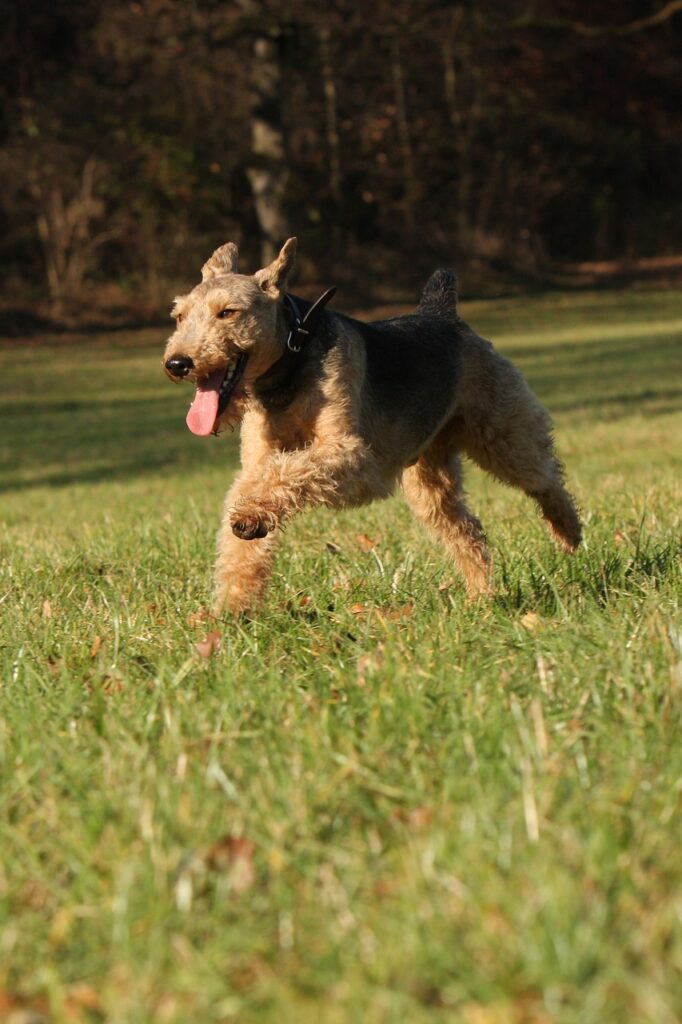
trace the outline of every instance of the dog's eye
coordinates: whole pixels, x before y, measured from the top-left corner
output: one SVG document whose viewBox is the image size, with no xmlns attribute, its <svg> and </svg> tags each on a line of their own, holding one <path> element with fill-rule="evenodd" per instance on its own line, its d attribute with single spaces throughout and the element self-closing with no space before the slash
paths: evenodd
<svg viewBox="0 0 682 1024">
<path fill-rule="evenodd" d="M 184 314 L 182 313 L 176 313 L 171 315 L 174 316 L 176 323 L 181 323 L 184 318 Z"/>
<path fill-rule="evenodd" d="M 218 318 L 222 319 L 226 319 L 230 317 L 235 314 L 238 310 L 227 308 L 222 310 L 217 314 Z"/>
</svg>

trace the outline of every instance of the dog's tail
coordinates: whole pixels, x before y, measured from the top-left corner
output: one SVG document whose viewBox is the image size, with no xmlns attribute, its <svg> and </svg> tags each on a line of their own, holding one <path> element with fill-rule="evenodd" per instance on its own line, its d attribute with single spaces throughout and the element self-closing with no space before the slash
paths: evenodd
<svg viewBox="0 0 682 1024">
<path fill-rule="evenodd" d="M 457 309 L 457 277 L 454 271 L 448 268 L 442 268 L 435 271 L 428 280 L 425 285 L 420 298 L 419 309 L 430 313 L 455 314 Z"/>
</svg>

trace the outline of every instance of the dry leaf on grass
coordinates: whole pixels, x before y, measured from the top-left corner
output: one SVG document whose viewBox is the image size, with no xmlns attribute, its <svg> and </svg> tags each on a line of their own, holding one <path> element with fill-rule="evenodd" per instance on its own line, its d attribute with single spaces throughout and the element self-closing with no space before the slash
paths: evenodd
<svg viewBox="0 0 682 1024">
<path fill-rule="evenodd" d="M 397 622 L 409 617 L 414 613 L 414 602 L 410 601 L 404 605 L 396 607 L 376 607 L 369 604 L 357 603 L 348 608 L 350 613 L 355 616 L 368 615 L 374 612 L 381 622 Z"/>
<path fill-rule="evenodd" d="M 355 538 L 359 546 L 363 551 L 368 552 L 376 549 L 377 543 L 367 535 L 363 533 L 357 533 Z"/>
<path fill-rule="evenodd" d="M 93 641 L 90 651 L 90 657 L 94 659 L 98 653 L 101 647 L 102 643 L 101 637 L 98 635 L 96 635 Z"/>
<path fill-rule="evenodd" d="M 366 676 L 376 672 L 380 669 L 384 659 L 384 645 L 380 643 L 374 651 L 362 654 L 358 657 L 357 664 L 357 677 L 356 681 L 358 686 L 363 687 L 366 685 Z"/>
<path fill-rule="evenodd" d="M 414 831 L 418 831 L 422 830 L 430 825 L 432 818 L 430 810 L 426 807 L 421 806 L 411 809 L 408 813 L 408 826 Z"/>
<path fill-rule="evenodd" d="M 402 606 L 391 608 L 377 608 L 377 614 L 387 621 L 396 622 L 409 617 L 414 613 L 414 602 L 411 601 Z"/>
<path fill-rule="evenodd" d="M 534 632 L 538 630 L 541 624 L 540 616 L 535 612 L 529 611 L 522 616 L 520 620 L 522 626 L 530 632 Z"/>
<path fill-rule="evenodd" d="M 207 607 L 201 607 L 195 611 L 189 614 L 187 618 L 187 622 L 190 628 L 194 628 L 207 622 L 214 622 L 216 621 L 215 617 Z"/>
<path fill-rule="evenodd" d="M 116 674 L 106 673 L 102 678 L 101 682 L 102 690 L 106 695 L 123 692 L 125 689 L 125 682 L 122 677 Z"/>
<path fill-rule="evenodd" d="M 312 598 L 308 595 L 303 593 L 299 593 L 279 605 L 282 610 L 290 614 L 295 614 L 303 610 L 308 609 L 307 615 L 315 615 Z"/>
<path fill-rule="evenodd" d="M 216 631 L 210 631 L 206 636 L 204 640 L 195 644 L 195 649 L 201 658 L 208 659 L 214 654 L 219 652 L 221 647 L 221 635 Z"/>
<path fill-rule="evenodd" d="M 0 987 L 0 1020 L 5 1024 L 49 1024 L 50 1016 L 49 1006 L 46 997 L 40 996 L 29 1000 L 11 993 Z"/>
<path fill-rule="evenodd" d="M 256 877 L 254 861 L 255 845 L 252 841 L 242 836 L 226 835 L 213 844 L 208 851 L 205 858 L 205 863 L 208 870 L 227 875 L 231 889 L 237 893 L 245 891 L 254 884 Z"/>
<path fill-rule="evenodd" d="M 401 824 L 409 830 L 414 832 L 421 831 L 426 828 L 431 824 L 432 818 L 431 811 L 426 807 L 421 806 L 408 809 L 400 807 L 395 809 L 391 814 L 392 820 Z"/>
<path fill-rule="evenodd" d="M 68 1008 L 76 1010 L 84 1009 L 92 1012 L 98 1014 L 103 1012 L 103 1007 L 99 995 L 93 987 L 82 981 L 71 986 L 68 991 L 66 1003 Z"/>
<path fill-rule="evenodd" d="M 52 619 L 53 613 L 51 603 L 49 599 L 45 599 L 42 604 L 42 616 L 47 619 Z"/>
</svg>

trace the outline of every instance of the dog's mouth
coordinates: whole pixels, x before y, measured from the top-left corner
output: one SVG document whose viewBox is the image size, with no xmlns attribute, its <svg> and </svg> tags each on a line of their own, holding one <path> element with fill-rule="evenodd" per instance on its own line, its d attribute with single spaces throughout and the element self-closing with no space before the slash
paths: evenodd
<svg viewBox="0 0 682 1024">
<path fill-rule="evenodd" d="M 244 371 L 248 356 L 243 352 L 225 367 L 218 369 L 198 383 L 195 396 L 186 418 L 187 427 L 197 436 L 207 436 L 217 429 L 217 422 L 226 410 Z"/>
</svg>

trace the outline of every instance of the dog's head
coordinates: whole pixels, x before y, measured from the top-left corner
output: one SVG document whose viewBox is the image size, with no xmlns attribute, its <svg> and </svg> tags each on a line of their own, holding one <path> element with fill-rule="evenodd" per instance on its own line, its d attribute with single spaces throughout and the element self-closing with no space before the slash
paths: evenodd
<svg viewBox="0 0 682 1024">
<path fill-rule="evenodd" d="M 176 322 L 176 329 L 167 344 L 163 359 L 166 373 L 173 381 L 188 380 L 196 385 L 196 395 L 187 417 L 187 424 L 194 434 L 206 435 L 215 431 L 220 423 L 239 420 L 249 386 L 281 357 L 284 347 L 280 310 L 288 278 L 295 261 L 296 239 L 292 238 L 286 242 L 278 256 L 270 265 L 249 276 L 237 273 L 237 246 L 230 242 L 217 249 L 202 269 L 202 282 L 189 293 L 175 299 L 172 315 Z"/>
</svg>

